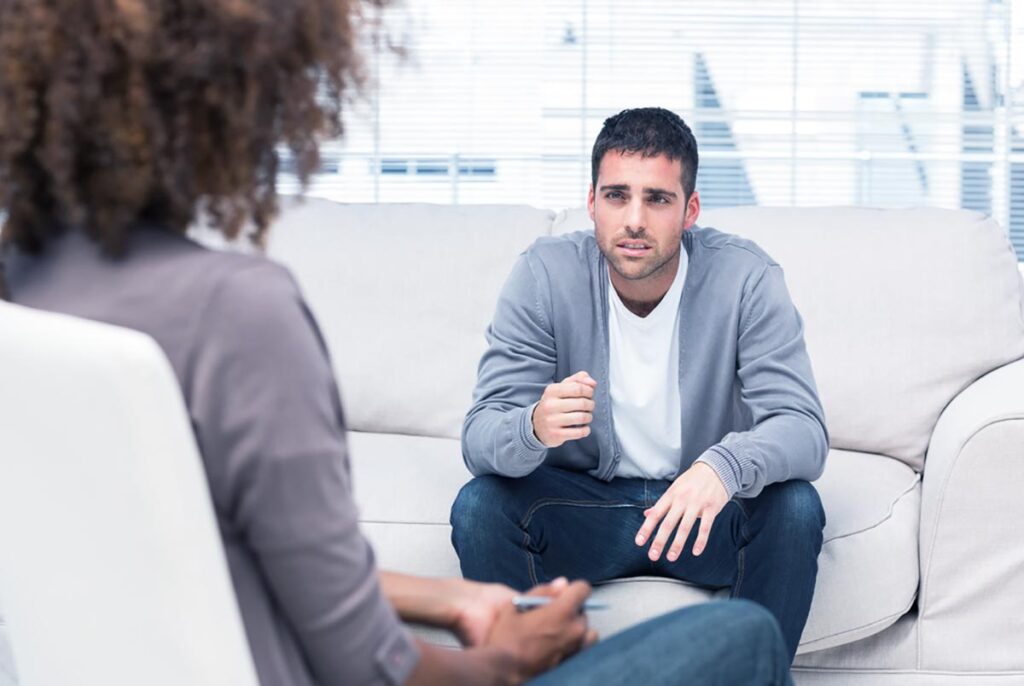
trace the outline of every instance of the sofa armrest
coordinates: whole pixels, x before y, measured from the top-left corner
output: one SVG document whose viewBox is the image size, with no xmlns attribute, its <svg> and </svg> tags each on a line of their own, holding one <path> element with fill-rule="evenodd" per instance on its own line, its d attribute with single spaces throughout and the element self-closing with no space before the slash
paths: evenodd
<svg viewBox="0 0 1024 686">
<path fill-rule="evenodd" d="M 927 453 L 923 479 L 920 542 L 921 584 L 919 595 L 919 666 L 926 669 L 979 670 L 1021 669 L 1023 661 L 1015 644 L 1024 628 L 1024 542 L 1018 534 L 1024 510 L 1024 359 L 992 371 L 963 390 L 944 410 L 933 433 Z"/>
</svg>

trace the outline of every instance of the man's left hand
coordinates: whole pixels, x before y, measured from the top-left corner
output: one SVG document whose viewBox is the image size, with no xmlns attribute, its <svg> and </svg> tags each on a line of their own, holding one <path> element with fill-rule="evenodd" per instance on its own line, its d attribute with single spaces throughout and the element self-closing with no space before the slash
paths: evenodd
<svg viewBox="0 0 1024 686">
<path fill-rule="evenodd" d="M 714 469 L 705 463 L 697 462 L 675 480 L 653 507 L 645 511 L 646 520 L 636 535 L 636 544 L 641 547 L 650 539 L 655 527 L 661 524 L 649 550 L 648 557 L 653 561 L 657 561 L 666 547 L 669 537 L 676 530 L 675 536 L 665 558 L 671 562 L 677 560 L 696 521 L 700 520 L 698 535 L 693 548 L 693 556 L 700 556 L 705 549 L 714 520 L 728 502 L 729 498 L 726 489 Z"/>
</svg>

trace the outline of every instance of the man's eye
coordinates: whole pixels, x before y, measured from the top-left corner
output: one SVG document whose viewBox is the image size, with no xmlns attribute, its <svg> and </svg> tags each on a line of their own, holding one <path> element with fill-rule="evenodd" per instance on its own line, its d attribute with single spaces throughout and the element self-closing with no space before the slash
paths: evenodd
<svg viewBox="0 0 1024 686">
<path fill-rule="evenodd" d="M 657 204 L 666 204 L 669 202 L 667 197 L 658 195 L 650 196 L 650 201 Z"/>
<path fill-rule="evenodd" d="M 609 199 L 615 200 L 624 198 L 623 197 L 622 193 L 617 191 L 611 191 L 606 194 L 606 198 Z"/>
</svg>

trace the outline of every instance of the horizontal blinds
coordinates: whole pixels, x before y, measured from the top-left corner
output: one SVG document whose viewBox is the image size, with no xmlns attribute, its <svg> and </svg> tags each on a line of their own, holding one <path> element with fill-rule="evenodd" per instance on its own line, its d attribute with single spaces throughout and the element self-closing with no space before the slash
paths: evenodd
<svg viewBox="0 0 1024 686">
<path fill-rule="evenodd" d="M 385 11 L 381 27 L 367 29 L 370 85 L 348 114 L 346 137 L 327 146 L 326 164 L 309 193 L 348 202 L 525 203 L 554 208 L 582 206 L 589 181 L 589 150 L 604 118 L 626 107 L 661 105 L 682 114 L 696 134 L 702 155 L 698 186 L 705 207 L 745 204 L 963 207 L 993 214 L 1007 226 L 1020 254 L 1024 255 L 1024 63 L 1012 43 L 1024 35 L 1019 0 L 863 0 L 857 3 L 834 0 L 636 0 L 628 4 L 609 0 L 527 0 L 515 3 L 473 0 L 409 0 Z M 373 47 L 401 43 L 402 53 Z"/>
</svg>

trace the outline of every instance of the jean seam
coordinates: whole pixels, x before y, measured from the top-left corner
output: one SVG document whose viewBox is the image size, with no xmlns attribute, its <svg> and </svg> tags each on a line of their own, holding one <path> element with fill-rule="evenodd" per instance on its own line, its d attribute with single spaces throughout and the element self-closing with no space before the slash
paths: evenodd
<svg viewBox="0 0 1024 686">
<path fill-rule="evenodd" d="M 745 566 L 745 548 L 750 542 L 750 538 L 748 526 L 750 517 L 748 512 L 741 502 L 739 498 L 733 498 L 743 517 L 739 532 L 742 539 L 742 544 L 739 548 L 737 554 L 737 576 L 732 590 L 731 597 L 735 598 L 739 596 L 740 589 L 744 578 Z"/>
<path fill-rule="evenodd" d="M 607 507 L 611 508 L 634 507 L 639 507 L 635 503 L 629 502 L 590 501 L 566 499 L 549 498 L 536 501 L 527 511 L 520 522 L 520 527 L 524 529 L 529 526 L 532 519 L 536 512 L 544 507 L 551 505 L 560 505 L 578 507 Z"/>
<path fill-rule="evenodd" d="M 529 532 L 524 530 L 523 548 L 526 556 L 529 576 L 531 581 L 531 585 L 535 587 L 540 584 L 537 577 L 533 554 L 530 549 L 530 537 Z"/>
<path fill-rule="evenodd" d="M 745 546 L 737 551 L 737 577 L 730 595 L 731 598 L 735 598 L 739 597 L 739 593 L 742 582 L 743 582 L 745 561 Z"/>
</svg>

